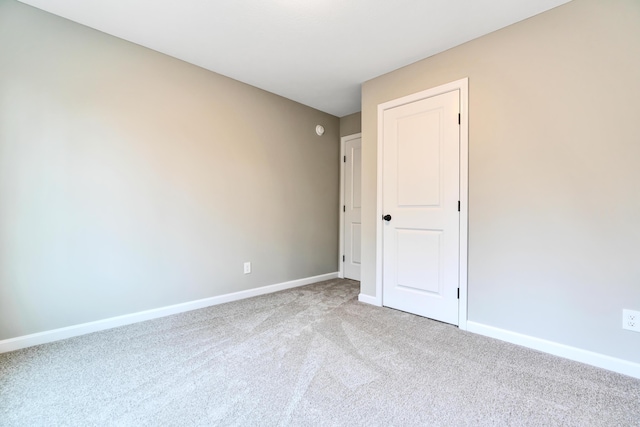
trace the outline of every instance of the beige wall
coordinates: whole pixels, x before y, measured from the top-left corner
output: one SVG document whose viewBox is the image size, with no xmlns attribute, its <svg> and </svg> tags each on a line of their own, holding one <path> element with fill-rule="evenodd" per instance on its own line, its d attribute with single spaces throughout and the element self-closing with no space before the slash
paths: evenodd
<svg viewBox="0 0 640 427">
<path fill-rule="evenodd" d="M 357 112 L 340 118 L 340 137 L 356 134 L 361 132 L 361 112 Z"/>
<path fill-rule="evenodd" d="M 0 340 L 22 335 L 306 277 L 337 271 L 339 160 L 339 119 L 321 112 L 9 0 L 0 0 Z M 243 275 L 243 261 L 253 262 L 253 274 Z M 316 123 L 327 129 L 323 138 L 315 135 Z"/>
<path fill-rule="evenodd" d="M 363 87 L 363 294 L 375 295 L 376 115 L 377 104 L 468 76 L 470 87 L 469 221 L 469 320 L 640 363 L 640 334 L 621 329 L 622 308 L 640 310 L 640 127 L 640 3 L 636 0 L 576 0 L 561 7 L 365 83 Z"/>
</svg>

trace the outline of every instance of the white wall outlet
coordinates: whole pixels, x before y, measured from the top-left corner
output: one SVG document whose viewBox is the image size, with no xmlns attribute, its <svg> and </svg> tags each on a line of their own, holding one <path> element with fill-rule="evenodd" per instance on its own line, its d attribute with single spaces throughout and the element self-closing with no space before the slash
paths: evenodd
<svg viewBox="0 0 640 427">
<path fill-rule="evenodd" d="M 250 274 L 251 272 L 251 262 L 245 262 L 244 265 L 244 274 Z"/>
<path fill-rule="evenodd" d="M 631 330 L 633 331 L 640 332 L 640 311 L 632 311 L 634 310 L 623 309 L 623 329 Z"/>
</svg>

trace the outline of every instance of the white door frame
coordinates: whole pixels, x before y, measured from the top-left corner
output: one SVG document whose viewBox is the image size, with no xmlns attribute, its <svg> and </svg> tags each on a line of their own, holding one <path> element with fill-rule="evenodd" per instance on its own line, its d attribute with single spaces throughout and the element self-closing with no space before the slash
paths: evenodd
<svg viewBox="0 0 640 427">
<path fill-rule="evenodd" d="M 468 77 L 450 83 L 386 102 L 378 105 L 377 168 L 376 244 L 376 290 L 375 305 L 382 306 L 383 264 L 383 240 L 382 216 L 383 152 L 382 146 L 383 140 L 383 115 L 386 110 L 427 98 L 456 90 L 460 90 L 460 205 L 460 225 L 459 282 L 460 291 L 459 308 L 459 322 L 458 327 L 463 330 L 467 330 L 467 282 L 468 250 L 468 119 Z"/>
<path fill-rule="evenodd" d="M 346 153 L 346 143 L 351 140 L 361 138 L 361 133 L 341 137 L 340 160 L 340 193 L 339 216 L 339 249 L 338 253 L 339 257 L 339 269 L 338 278 L 344 278 L 344 262 L 343 262 L 345 238 L 344 221 L 345 214 L 343 208 L 345 204 L 344 183 L 345 185 L 345 167 L 346 165 L 344 160 Z"/>
</svg>

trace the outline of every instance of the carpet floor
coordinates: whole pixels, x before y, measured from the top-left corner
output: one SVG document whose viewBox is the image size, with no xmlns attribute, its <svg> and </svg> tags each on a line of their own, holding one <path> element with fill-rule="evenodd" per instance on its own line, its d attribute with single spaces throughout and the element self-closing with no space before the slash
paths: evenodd
<svg viewBox="0 0 640 427">
<path fill-rule="evenodd" d="M 469 333 L 445 324 L 389 309 L 358 303 L 359 283 L 347 280 L 334 280 L 122 327 L 0 355 L 0 426 L 96 425 L 141 426 L 225 425 L 242 426 L 505 426 L 510 425 L 577 426 L 640 426 L 640 380 Z"/>
</svg>

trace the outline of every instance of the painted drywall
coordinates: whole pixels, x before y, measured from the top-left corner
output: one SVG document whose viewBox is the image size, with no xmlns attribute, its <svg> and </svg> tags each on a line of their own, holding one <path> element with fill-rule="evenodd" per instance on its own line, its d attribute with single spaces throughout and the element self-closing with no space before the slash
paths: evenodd
<svg viewBox="0 0 640 427">
<path fill-rule="evenodd" d="M 375 296 L 377 104 L 469 76 L 469 211 L 468 318 L 472 321 L 635 362 L 640 362 L 640 334 L 621 329 L 623 308 L 640 310 L 640 151 L 640 103 L 640 3 L 636 0 L 576 0 L 553 10 L 370 81 L 363 83 L 363 178 L 362 293 Z"/>
<path fill-rule="evenodd" d="M 356 134 L 361 132 L 361 112 L 357 112 L 340 118 L 340 137 Z"/>
<path fill-rule="evenodd" d="M 130 313 L 337 271 L 339 174 L 339 119 L 305 106 L 10 0 L 0 0 L 0 340 Z M 243 275 L 243 261 L 252 261 L 253 274 Z M 327 131 L 322 138 L 315 135 L 315 125 L 322 124 Z"/>
</svg>

